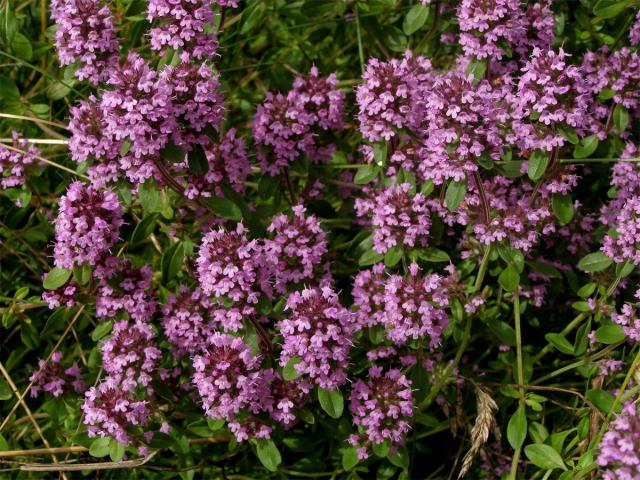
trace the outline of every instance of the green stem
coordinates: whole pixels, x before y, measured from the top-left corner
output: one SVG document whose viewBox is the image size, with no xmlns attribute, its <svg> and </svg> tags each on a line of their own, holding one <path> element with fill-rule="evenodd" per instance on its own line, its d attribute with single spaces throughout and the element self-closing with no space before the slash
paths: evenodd
<svg viewBox="0 0 640 480">
<path fill-rule="evenodd" d="M 365 65 L 363 49 L 360 22 L 357 2 L 355 5 L 355 10 L 356 30 L 358 45 L 358 50 L 361 70 L 364 74 L 365 69 Z"/>
<path fill-rule="evenodd" d="M 519 448 L 517 449 L 516 449 L 512 458 L 512 461 L 510 474 L 509 479 L 512 480 L 516 480 L 517 476 L 517 472 L 520 456 L 521 449 Z"/>
<path fill-rule="evenodd" d="M 521 327 L 520 311 L 519 292 L 519 285 L 514 293 L 514 318 L 515 324 L 516 344 L 517 366 L 517 380 L 521 401 L 524 402 L 525 391 L 524 384 L 524 374 L 522 348 Z"/>
</svg>

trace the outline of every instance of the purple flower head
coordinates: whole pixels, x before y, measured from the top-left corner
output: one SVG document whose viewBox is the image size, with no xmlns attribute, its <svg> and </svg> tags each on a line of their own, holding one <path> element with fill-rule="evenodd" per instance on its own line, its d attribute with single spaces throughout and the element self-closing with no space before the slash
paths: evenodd
<svg viewBox="0 0 640 480">
<path fill-rule="evenodd" d="M 70 115 L 69 128 L 72 134 L 68 144 L 72 159 L 81 163 L 91 157 L 101 160 L 112 160 L 117 157 L 121 147 L 120 143 L 115 141 L 109 134 L 103 112 L 96 97 L 91 95 L 85 100 L 81 100 L 79 104 L 70 108 Z"/>
<path fill-rule="evenodd" d="M 199 196 L 209 198 L 213 196 L 223 197 L 222 183 L 226 181 L 236 192 L 243 192 L 245 188 L 244 182 L 251 173 L 251 166 L 248 159 L 245 142 L 242 137 L 236 137 L 236 129 L 229 129 L 222 137 L 219 144 L 210 142 L 203 146 L 208 164 L 208 171 L 201 176 L 191 173 L 186 176 L 187 184 L 184 194 L 189 198 L 195 198 Z M 186 160 L 181 166 L 186 170 L 189 168 Z"/>
<path fill-rule="evenodd" d="M 173 139 L 176 144 L 186 146 L 191 143 L 208 143 L 208 138 L 204 133 L 205 127 L 211 127 L 218 131 L 222 122 L 223 110 L 223 97 L 220 91 L 218 77 L 208 65 L 195 63 L 187 59 L 176 66 L 167 66 L 160 74 L 157 90 L 159 92 L 171 92 L 171 115 L 176 119 L 178 130 L 173 132 Z"/>
<path fill-rule="evenodd" d="M 413 416 L 414 402 L 411 387 L 411 382 L 398 369 L 390 369 L 383 374 L 381 367 L 375 366 L 369 369 L 367 381 L 357 380 L 353 385 L 349 400 L 349 410 L 353 418 L 353 423 L 359 430 L 359 434 L 354 434 L 349 437 L 349 443 L 358 447 L 358 456 L 362 459 L 368 457 L 368 447 L 369 443 L 378 444 L 389 441 L 392 453 L 404 444 L 404 437 L 410 429 L 410 420 Z"/>
<path fill-rule="evenodd" d="M 246 236 L 247 229 L 240 222 L 234 231 L 226 231 L 222 228 L 211 231 L 204 236 L 196 262 L 199 284 L 205 294 L 220 297 L 225 296 L 236 302 L 242 301 L 252 304 L 257 302 L 259 294 L 256 290 L 256 284 L 259 279 L 260 253 L 260 248 L 256 240 L 248 240 Z"/>
<path fill-rule="evenodd" d="M 249 348 L 241 338 L 217 332 L 210 337 L 206 353 L 193 357 L 193 365 L 195 372 L 193 376 L 193 383 L 196 387 L 206 413 L 211 418 L 233 421 L 240 412 L 247 409 L 256 414 L 264 409 L 264 402 L 269 400 L 268 390 L 265 396 L 265 390 L 269 388 L 260 369 L 260 360 L 252 354 Z"/>
<path fill-rule="evenodd" d="M 640 10 L 636 15 L 635 20 L 633 24 L 630 29 L 629 36 L 630 43 L 635 46 L 640 45 Z"/>
<path fill-rule="evenodd" d="M 201 352 L 206 346 L 207 339 L 215 332 L 215 324 L 212 311 L 213 305 L 209 297 L 204 295 L 199 287 L 191 291 L 185 286 L 181 286 L 177 295 L 171 294 L 167 302 L 162 308 L 162 327 L 167 338 L 178 356 L 186 356 Z"/>
<path fill-rule="evenodd" d="M 157 73 L 148 66 L 144 59 L 134 53 L 130 53 L 124 63 L 112 69 L 108 82 L 112 89 L 104 92 L 101 102 L 101 107 L 105 113 L 105 121 L 109 132 L 116 141 L 130 141 L 130 148 L 125 159 L 121 163 L 123 168 L 128 166 L 135 170 L 126 174 L 132 181 L 142 182 L 153 175 L 155 169 L 145 164 L 153 161 L 153 157 L 157 156 L 162 148 L 167 144 L 170 134 L 177 129 L 171 98 L 174 93 L 166 83 L 157 81 Z"/>
<path fill-rule="evenodd" d="M 75 181 L 70 184 L 66 193 L 59 201 L 59 214 L 54 221 L 55 229 L 54 263 L 57 267 L 72 268 L 77 265 L 94 265 L 103 259 L 118 240 L 120 229 L 123 223 L 123 215 L 122 208 L 115 193 L 110 190 L 98 190 L 90 186 L 84 186 L 80 181 Z"/>
<path fill-rule="evenodd" d="M 134 431 L 147 425 L 151 412 L 147 401 L 137 400 L 133 392 L 121 388 L 117 379 L 113 377 L 107 377 L 96 387 L 91 387 L 85 394 L 85 398 L 82 408 L 84 416 L 83 421 L 87 427 L 89 437 L 99 436 L 103 437 L 110 436 L 123 445 L 128 445 L 136 440 L 140 440 Z"/>
<path fill-rule="evenodd" d="M 29 144 L 27 140 L 21 138 L 20 132 L 12 131 L 12 148 L 19 150 L 19 152 L 8 148 L 0 143 L 0 186 L 4 189 L 20 186 L 24 184 L 27 178 L 26 171 L 26 167 L 33 164 L 37 161 L 35 157 L 40 155 L 40 150 L 34 146 Z"/>
<path fill-rule="evenodd" d="M 212 58 L 218 48 L 218 42 L 214 33 L 205 33 L 213 18 L 213 12 L 210 1 L 194 0 L 150 0 L 148 7 L 147 18 L 150 22 L 157 21 L 161 25 L 150 29 L 150 42 L 153 49 L 164 52 L 167 47 L 175 50 L 180 49 L 194 53 L 195 58 Z M 205 50 L 193 48 L 195 47 L 204 47 L 206 42 L 210 46 Z"/>
<path fill-rule="evenodd" d="M 637 109 L 640 104 L 640 57 L 637 52 L 625 47 L 610 53 L 606 46 L 595 52 L 585 52 L 582 68 L 586 77 L 586 87 L 591 94 L 611 99 L 615 105 L 620 105 L 631 110 Z M 609 113 L 609 108 L 604 108 L 603 112 L 606 117 Z"/>
<path fill-rule="evenodd" d="M 640 195 L 640 163 L 631 161 L 619 161 L 614 163 L 611 172 L 611 185 L 616 191 L 616 195 L 614 199 L 602 206 L 601 211 L 600 221 L 609 227 L 615 227 L 616 223 L 616 217 L 628 199 L 636 195 Z M 621 155 L 622 159 L 640 158 L 640 148 L 633 143 L 628 142 L 625 147 Z"/>
<path fill-rule="evenodd" d="M 275 268 L 276 289 L 282 293 L 286 292 L 287 283 L 295 283 L 312 278 L 314 274 L 314 267 L 320 264 L 327 251 L 327 244 L 326 235 L 320 224 L 319 220 L 313 215 L 305 215 L 306 209 L 302 205 L 292 206 L 293 214 L 290 218 L 285 214 L 275 216 L 267 230 L 273 237 L 264 241 L 264 252 L 266 257 L 276 263 Z"/>
<path fill-rule="evenodd" d="M 229 430 L 233 433 L 237 441 L 240 442 L 252 439 L 269 439 L 271 436 L 272 428 L 259 418 L 251 416 L 242 419 L 229 422 L 228 425 Z"/>
<path fill-rule="evenodd" d="M 270 411 L 271 418 L 281 424 L 286 428 L 292 425 L 296 419 L 294 410 L 302 408 L 310 399 L 309 393 L 313 386 L 311 382 L 304 378 L 300 378 L 290 381 L 284 380 L 280 374 L 276 372 L 270 385 L 271 391 L 271 396 L 273 400 L 273 405 Z"/>
<path fill-rule="evenodd" d="M 626 200 L 622 208 L 616 217 L 615 226 L 615 232 L 605 236 L 601 250 L 617 263 L 622 263 L 628 260 L 633 262 L 636 265 L 640 265 L 640 196 L 634 195 Z"/>
<path fill-rule="evenodd" d="M 320 77 L 317 68 L 313 67 L 307 77 L 296 77 L 292 90 L 286 95 L 268 92 L 263 103 L 257 108 L 252 127 L 254 142 L 259 149 L 257 153 L 262 171 L 276 176 L 280 167 L 286 167 L 293 161 L 302 155 L 306 155 L 317 161 L 326 159 L 334 149 L 319 141 L 320 134 L 329 129 L 338 129 L 342 127 L 344 95 L 337 87 L 337 79 L 334 73 L 328 77 Z"/>
<path fill-rule="evenodd" d="M 354 281 L 352 293 L 354 300 L 354 305 L 357 307 L 356 314 L 357 325 L 361 328 L 384 324 L 385 286 L 388 276 L 385 272 L 385 268 L 384 264 L 380 263 L 375 265 L 369 270 L 361 270 L 356 276 Z"/>
<path fill-rule="evenodd" d="M 61 306 L 70 307 L 75 306 L 78 300 L 79 292 L 78 286 L 73 278 L 64 285 L 54 290 L 50 290 L 42 292 L 42 299 L 47 303 L 49 308 L 53 310 Z"/>
<path fill-rule="evenodd" d="M 355 207 L 357 216 L 369 216 L 374 231 L 373 238 L 374 251 L 384 255 L 390 248 L 406 246 L 410 247 L 427 245 L 430 226 L 431 227 L 430 212 L 427 206 L 425 197 L 419 193 L 411 195 L 410 191 L 412 187 L 408 182 L 390 187 L 374 190 L 370 198 L 356 199 Z"/>
<path fill-rule="evenodd" d="M 586 85 L 583 72 L 579 67 L 567 64 L 566 59 L 569 55 L 561 49 L 557 52 L 534 48 L 531 58 L 522 69 L 517 96 L 514 100 L 513 141 L 521 143 L 520 150 L 541 149 L 545 151 L 564 145 L 565 139 L 557 130 L 557 125 L 567 125 L 574 128 L 580 133 L 589 122 L 588 111 L 590 103 L 590 96 L 586 94 Z"/>
<path fill-rule="evenodd" d="M 623 406 L 622 412 L 618 414 L 601 440 L 599 447 L 600 452 L 596 461 L 599 467 L 601 467 L 602 479 L 607 480 L 634 480 L 640 477 L 640 418 L 635 401 L 629 400 Z"/>
<path fill-rule="evenodd" d="M 502 126 L 507 118 L 504 88 L 493 88 L 490 83 L 484 80 L 476 83 L 473 77 L 466 74 L 460 68 L 437 76 L 432 86 L 424 96 L 424 111 L 423 130 L 425 152 L 421 153 L 424 159 L 420 168 L 424 177 L 439 185 L 450 179 L 460 181 L 466 178 L 468 174 L 478 170 L 478 159 L 499 160 L 503 152 L 504 134 Z"/>
<path fill-rule="evenodd" d="M 78 61 L 79 67 L 75 72 L 76 77 L 82 80 L 86 79 L 96 85 L 108 77 L 109 71 L 117 62 L 119 45 L 115 30 L 114 20 L 109 7 L 99 0 L 53 0 L 51 4 L 51 17 L 58 26 L 55 36 L 55 45 L 61 65 L 70 65 Z"/>
<path fill-rule="evenodd" d="M 448 294 L 447 289 L 443 287 L 443 278 L 435 274 L 420 276 L 418 264 L 412 263 L 409 268 L 409 275 L 405 277 L 398 275 L 391 275 L 385 285 L 385 309 L 384 324 L 387 337 L 395 344 L 402 345 L 411 339 L 415 340 L 427 337 L 429 341 L 429 348 L 436 348 L 440 343 L 442 334 L 449 324 L 444 308 L 448 303 Z"/>
<path fill-rule="evenodd" d="M 523 14 L 519 0 L 488 0 L 484 1 L 472 0 L 462 0 L 457 9 L 457 17 L 460 30 L 460 43 L 466 56 L 482 59 L 487 58 L 501 60 L 504 54 L 502 44 L 508 47 L 516 44 L 525 34 L 525 26 L 522 20 Z"/>
<path fill-rule="evenodd" d="M 148 290 L 152 282 L 153 272 L 150 266 L 146 265 L 141 268 L 134 268 L 129 260 L 119 260 L 111 256 L 105 261 L 104 265 L 100 265 L 96 268 L 95 277 L 101 279 L 96 297 L 96 317 L 101 318 L 114 318 L 119 314 L 125 313 L 136 322 L 145 322 L 150 320 L 156 311 L 157 305 L 153 296 Z"/>
<path fill-rule="evenodd" d="M 41 391 L 46 394 L 50 394 L 57 397 L 67 393 L 81 393 L 86 389 L 79 367 L 75 361 L 69 368 L 64 368 L 61 363 L 63 356 L 60 351 L 55 351 L 47 363 L 41 359 L 38 363 L 38 369 L 32 373 L 29 380 L 34 383 L 30 390 L 31 397 L 36 398 Z"/>
<path fill-rule="evenodd" d="M 130 323 L 124 319 L 114 324 L 112 336 L 103 342 L 101 349 L 103 367 L 106 373 L 120 378 L 122 388 L 126 390 L 133 390 L 139 385 L 147 387 L 152 379 L 152 375 L 156 369 L 162 356 L 161 352 L 155 345 L 155 335 L 148 323 L 140 322 Z"/>
<path fill-rule="evenodd" d="M 305 289 L 300 292 L 292 292 L 287 301 L 287 307 L 290 311 L 289 316 L 278 323 L 278 327 L 283 338 L 282 351 L 280 358 L 280 365 L 284 367 L 291 358 L 299 358 L 294 368 L 320 386 L 330 390 L 334 389 L 345 383 L 347 365 L 349 361 L 349 350 L 352 343 L 353 319 L 351 313 L 341 305 L 335 292 L 327 287 L 321 288 Z"/>
<path fill-rule="evenodd" d="M 622 329 L 629 339 L 635 342 L 640 342 L 640 319 L 638 313 L 637 303 L 633 303 L 625 302 L 622 307 L 620 313 L 613 313 L 611 316 L 611 320 L 615 323 L 622 326 Z M 635 294 L 636 300 L 640 301 L 640 289 L 638 289 Z"/>
<path fill-rule="evenodd" d="M 414 109 L 420 96 L 421 90 L 431 82 L 431 64 L 429 60 L 420 56 L 415 56 L 408 50 L 401 60 L 393 59 L 387 62 L 382 62 L 374 57 L 370 59 L 366 69 L 362 76 L 364 82 L 357 87 L 356 98 L 359 109 L 358 118 L 362 135 L 369 141 L 388 140 L 394 136 L 398 130 L 411 126 L 416 122 Z"/>
</svg>

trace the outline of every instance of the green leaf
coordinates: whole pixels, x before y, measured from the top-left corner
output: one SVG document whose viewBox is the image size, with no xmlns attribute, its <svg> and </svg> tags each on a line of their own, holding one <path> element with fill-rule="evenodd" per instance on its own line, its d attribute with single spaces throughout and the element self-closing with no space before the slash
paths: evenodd
<svg viewBox="0 0 640 480">
<path fill-rule="evenodd" d="M 528 161 L 527 168 L 527 172 L 529 177 L 532 181 L 536 181 L 543 177 L 548 165 L 549 161 L 549 155 L 545 152 L 539 150 L 535 150 L 531 155 Z"/>
<path fill-rule="evenodd" d="M 378 166 L 372 164 L 368 164 L 358 168 L 358 169 L 354 177 L 354 182 L 356 185 L 360 185 L 369 183 L 377 177 L 379 173 L 380 169 Z"/>
<path fill-rule="evenodd" d="M 169 161 L 175 163 L 183 162 L 185 158 L 185 151 L 180 147 L 176 145 L 173 141 L 169 141 L 166 145 L 160 152 L 160 157 Z"/>
<path fill-rule="evenodd" d="M 1 379 L 0 380 L 0 401 L 4 401 L 10 399 L 13 395 L 11 390 L 8 384 L 5 380 Z"/>
<path fill-rule="evenodd" d="M 161 260 L 161 267 L 164 281 L 169 281 L 174 278 L 181 269 L 183 264 L 184 254 L 184 246 L 183 242 L 178 242 L 165 251 Z"/>
<path fill-rule="evenodd" d="M 438 249 L 434 247 L 429 247 L 417 250 L 417 256 L 421 259 L 427 262 L 431 262 L 435 263 L 442 262 L 449 262 L 450 258 L 448 254 L 442 250 Z"/>
<path fill-rule="evenodd" d="M 615 397 L 609 392 L 604 390 L 598 389 L 594 389 L 586 391 L 586 398 L 596 406 L 602 413 L 607 414 L 612 410 L 615 401 Z M 620 405 L 618 405 L 618 410 L 619 412 Z"/>
<path fill-rule="evenodd" d="M 617 324 L 611 324 L 609 325 L 604 325 L 597 329 L 596 334 L 596 338 L 598 342 L 605 344 L 612 344 L 620 342 L 624 340 L 626 336 L 621 326 Z"/>
<path fill-rule="evenodd" d="M 525 413 L 525 409 L 524 405 L 520 405 L 516 411 L 511 417 L 508 423 L 507 430 L 507 439 L 512 448 L 517 449 L 522 447 L 527 434 L 527 419 Z"/>
<path fill-rule="evenodd" d="M 261 199 L 265 200 L 271 198 L 276 192 L 280 184 L 280 176 L 263 175 L 260 179 L 258 185 L 258 193 Z"/>
<path fill-rule="evenodd" d="M 266 11 L 266 7 L 265 3 L 261 2 L 253 2 L 252 6 L 245 9 L 242 14 L 242 22 L 240 32 L 241 35 L 244 35 L 250 32 L 260 24 L 266 20 L 267 16 L 265 15 Z"/>
<path fill-rule="evenodd" d="M 541 261 L 535 260 L 531 260 L 526 263 L 532 268 L 532 269 L 550 278 L 562 278 L 562 274 L 558 269 L 551 265 L 547 263 Z"/>
<path fill-rule="evenodd" d="M 108 320 L 100 323 L 98 325 L 94 330 L 91 335 L 92 341 L 98 341 L 103 338 L 111 332 L 112 328 L 112 321 Z"/>
<path fill-rule="evenodd" d="M 387 267 L 393 267 L 399 263 L 402 258 L 404 252 L 402 248 L 398 247 L 393 247 L 387 251 L 384 258 L 384 262 Z"/>
<path fill-rule="evenodd" d="M 64 83 L 58 81 L 54 81 L 47 86 L 46 90 L 46 94 L 48 98 L 54 101 L 62 99 L 70 93 L 71 89 L 68 81 Z"/>
<path fill-rule="evenodd" d="M 92 269 L 91 265 L 86 264 L 88 265 L 76 266 L 73 269 L 73 276 L 76 282 L 81 285 L 87 285 L 91 277 L 92 273 Z"/>
<path fill-rule="evenodd" d="M 445 195 L 445 202 L 449 211 L 455 211 L 464 199 L 466 193 L 467 187 L 467 183 L 466 179 L 462 181 L 454 181 L 450 182 L 447 188 Z"/>
<path fill-rule="evenodd" d="M 188 159 L 189 171 L 198 177 L 202 177 L 208 172 L 209 168 L 209 163 L 205 152 L 202 146 L 198 144 L 193 145 L 193 149 L 188 155 Z"/>
<path fill-rule="evenodd" d="M 125 446 L 120 443 L 114 439 L 111 439 L 109 446 L 109 455 L 112 461 L 119 462 L 123 458 L 125 451 Z"/>
<path fill-rule="evenodd" d="M 567 470 L 564 462 L 561 456 L 551 446 L 541 443 L 534 443 L 525 447 L 524 450 L 526 456 L 532 463 L 541 469 L 547 470 L 560 469 Z"/>
<path fill-rule="evenodd" d="M 344 471 L 349 471 L 358 464 L 359 461 L 357 453 L 357 448 L 353 446 L 352 447 L 346 448 L 342 450 L 342 467 Z"/>
<path fill-rule="evenodd" d="M 563 353 L 570 355 L 574 355 L 574 349 L 570 342 L 562 335 L 558 333 L 549 333 L 545 335 L 545 339 L 551 344 L 558 350 Z"/>
<path fill-rule="evenodd" d="M 411 35 L 422 28 L 425 24 L 429 16 L 429 9 L 426 5 L 418 4 L 412 7 L 407 13 L 404 19 L 403 24 L 403 30 L 406 35 Z"/>
<path fill-rule="evenodd" d="M 614 124 L 619 132 L 624 132 L 628 125 L 629 121 L 629 114 L 626 108 L 621 105 L 616 105 L 613 111 L 613 118 Z"/>
<path fill-rule="evenodd" d="M 343 396 L 339 390 L 327 390 L 321 387 L 318 387 L 318 399 L 323 410 L 331 417 L 335 419 L 340 418 L 343 412 L 344 404 Z"/>
<path fill-rule="evenodd" d="M 235 221 L 240 221 L 242 218 L 242 212 L 239 206 L 234 202 L 226 198 L 211 198 L 206 200 L 206 204 L 214 214 L 220 217 Z"/>
<path fill-rule="evenodd" d="M 588 157 L 597 149 L 599 141 L 595 134 L 593 134 L 584 138 L 574 147 L 573 154 L 574 158 L 579 159 Z"/>
<path fill-rule="evenodd" d="M 296 436 L 294 437 L 285 437 L 283 440 L 283 444 L 288 448 L 295 452 L 309 452 L 313 451 L 315 447 L 309 438 L 301 436 Z"/>
<path fill-rule="evenodd" d="M 89 448 L 89 452 L 91 456 L 99 458 L 108 456 L 110 452 L 110 445 L 111 437 L 101 437 L 93 440 Z"/>
<path fill-rule="evenodd" d="M 552 197 L 552 207 L 554 214 L 558 220 L 561 225 L 565 225 L 569 223 L 572 219 L 574 214 L 574 206 L 573 201 L 570 195 L 563 195 L 558 193 L 554 193 Z"/>
<path fill-rule="evenodd" d="M 569 141 L 570 143 L 575 145 L 579 142 L 579 138 L 575 130 L 571 127 L 565 124 L 562 124 L 557 127 L 559 132 L 563 135 L 563 137 Z"/>
<path fill-rule="evenodd" d="M 158 216 L 159 215 L 154 213 L 143 218 L 141 222 L 137 224 L 132 234 L 130 241 L 130 246 L 134 247 L 146 241 L 153 232 L 155 228 Z"/>
<path fill-rule="evenodd" d="M 257 439 L 255 442 L 256 455 L 264 467 L 271 472 L 275 472 L 282 461 L 281 455 L 276 445 L 272 439 Z"/>
<path fill-rule="evenodd" d="M 506 291 L 511 292 L 515 291 L 519 284 L 520 280 L 520 275 L 514 266 L 509 265 L 502 271 L 498 278 L 499 283 Z"/>
<path fill-rule="evenodd" d="M 593 9 L 593 13 L 597 16 L 601 18 L 606 19 L 612 18 L 620 14 L 627 8 L 629 4 L 629 0 L 599 0 L 595 5 Z"/>
<path fill-rule="evenodd" d="M 53 267 L 47 274 L 43 282 L 43 287 L 48 290 L 54 290 L 66 284 L 70 278 L 72 274 L 72 270 L 58 267 Z"/>
<path fill-rule="evenodd" d="M 384 255 L 380 254 L 373 250 L 366 250 L 360 258 L 358 262 L 359 266 L 367 266 L 372 265 L 381 261 L 384 259 Z"/>
<path fill-rule="evenodd" d="M 624 278 L 628 276 L 634 271 L 635 267 L 635 266 L 632 261 L 627 260 L 626 262 L 618 264 L 616 264 L 616 275 L 621 277 L 619 278 Z"/>
<path fill-rule="evenodd" d="M 13 51 L 16 56 L 28 62 L 32 60 L 33 55 L 33 51 L 32 46 L 28 38 L 20 32 L 16 32 L 11 46 Z"/>
<path fill-rule="evenodd" d="M 7 441 L 4 437 L 4 436 L 0 434 L 0 451 L 5 451 L 9 450 L 9 445 Z"/>
<path fill-rule="evenodd" d="M 585 256 L 579 261 L 577 266 L 582 270 L 588 272 L 598 272 L 606 269 L 612 264 L 612 260 L 601 252 L 595 252 Z"/>
<path fill-rule="evenodd" d="M 484 76 L 488 67 L 488 63 L 486 59 L 482 59 L 473 58 L 469 63 L 466 70 L 467 75 L 471 75 L 475 78 L 476 82 L 481 80 Z"/>
<path fill-rule="evenodd" d="M 302 374 L 294 366 L 301 362 L 300 358 L 296 356 L 293 357 L 291 357 L 283 368 L 282 376 L 285 380 L 290 381 L 294 380 Z"/>
<path fill-rule="evenodd" d="M 373 451 L 376 455 L 377 456 L 381 458 L 386 458 L 389 453 L 390 448 L 390 444 L 388 441 L 384 441 L 380 443 L 372 443 L 372 449 Z"/>
<path fill-rule="evenodd" d="M 410 458 L 406 448 L 402 446 L 396 453 L 392 455 L 388 455 L 388 460 L 394 465 L 400 468 L 405 469 L 409 467 L 410 462 Z"/>
</svg>

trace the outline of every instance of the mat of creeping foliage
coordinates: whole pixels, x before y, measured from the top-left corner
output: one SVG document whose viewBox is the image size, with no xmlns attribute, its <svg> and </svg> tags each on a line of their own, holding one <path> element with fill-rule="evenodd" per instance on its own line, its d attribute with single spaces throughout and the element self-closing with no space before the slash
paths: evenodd
<svg viewBox="0 0 640 480">
<path fill-rule="evenodd" d="M 640 326 L 638 281 L 640 260 L 640 4 L 631 0 L 370 0 L 51 0 L 5 0 L 0 7 L 0 473 L 1 478 L 179 478 L 576 479 L 640 480 Z"/>
</svg>

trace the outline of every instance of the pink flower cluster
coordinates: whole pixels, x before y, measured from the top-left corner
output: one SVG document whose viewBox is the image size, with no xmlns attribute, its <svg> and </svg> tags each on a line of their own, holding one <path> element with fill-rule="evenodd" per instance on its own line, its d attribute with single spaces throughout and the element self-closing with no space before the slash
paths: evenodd
<svg viewBox="0 0 640 480">
<path fill-rule="evenodd" d="M 56 233 L 54 251 L 54 262 L 56 266 L 66 268 L 84 265 L 94 265 L 103 260 L 118 240 L 120 228 L 123 224 L 123 213 L 122 208 L 115 193 L 110 190 L 99 190 L 91 186 L 84 186 L 79 180 L 70 184 L 66 194 L 60 199 L 58 215 L 54 221 Z"/>
<path fill-rule="evenodd" d="M 371 197 L 363 199 L 357 197 L 355 205 L 356 215 L 360 217 L 368 217 L 374 231 L 373 238 L 374 250 L 382 254 L 395 247 L 410 247 L 427 246 L 429 231 L 431 225 L 430 214 L 425 197 L 419 193 L 411 195 L 410 191 L 413 187 L 408 183 L 401 184 L 375 190 Z"/>
<path fill-rule="evenodd" d="M 449 303 L 448 294 L 443 278 L 436 274 L 421 276 L 418 265 L 414 263 L 409 266 L 409 275 L 404 277 L 400 275 L 385 275 L 383 264 L 375 265 L 370 271 L 364 270 L 358 273 L 354 282 L 353 293 L 357 322 L 360 327 L 368 327 L 379 325 L 385 329 L 387 338 L 396 345 L 406 344 L 409 340 L 428 339 L 428 346 L 433 349 L 439 346 L 442 334 L 449 324 L 448 317 L 444 309 Z"/>
<path fill-rule="evenodd" d="M 36 157 L 40 155 L 40 150 L 21 137 L 20 132 L 12 131 L 12 149 L 8 148 L 4 145 L 0 143 L 0 185 L 5 189 L 19 186 L 24 184 L 27 178 L 26 171 L 28 167 L 36 162 Z"/>
<path fill-rule="evenodd" d="M 347 379 L 346 369 L 349 358 L 349 351 L 352 344 L 352 314 L 340 304 L 336 293 L 327 287 L 319 288 L 305 289 L 300 292 L 292 292 L 287 301 L 287 309 L 291 311 L 288 316 L 279 322 L 277 326 L 283 338 L 280 363 L 283 367 L 291 360 L 295 359 L 294 367 L 298 372 L 307 377 L 323 388 L 330 390 L 336 389 L 345 383 Z"/>
<path fill-rule="evenodd" d="M 410 420 L 413 416 L 414 404 L 410 381 L 398 369 L 390 369 L 383 374 L 382 367 L 375 366 L 369 369 L 367 381 L 357 380 L 353 385 L 350 397 L 349 410 L 353 417 L 353 424 L 360 430 L 360 434 L 352 434 L 349 438 L 349 443 L 358 447 L 358 458 L 363 459 L 368 458 L 368 445 L 373 444 L 381 444 L 387 440 L 390 444 L 392 454 L 404 443 L 404 437 L 410 428 Z"/>
<path fill-rule="evenodd" d="M 613 313 L 611 316 L 611 320 L 615 323 L 622 326 L 622 329 L 629 339 L 635 342 L 640 342 L 640 319 L 637 313 L 637 305 L 627 302 L 622 305 L 620 313 Z M 640 302 L 640 289 L 635 292 L 635 298 Z"/>
<path fill-rule="evenodd" d="M 602 468 L 603 480 L 635 479 L 640 477 L 640 418 L 635 401 L 629 400 L 623 406 L 622 412 L 617 415 L 609 431 L 604 434 L 599 446 L 600 452 L 597 459 L 597 464 Z"/>
<path fill-rule="evenodd" d="M 30 390 L 31 397 L 37 397 L 40 392 L 58 397 L 66 393 L 83 393 L 86 387 L 80 370 L 76 362 L 65 369 L 62 365 L 63 354 L 59 351 L 55 351 L 47 363 L 43 360 L 39 360 L 38 365 L 38 370 L 34 371 L 29 379 L 33 384 Z"/>
<path fill-rule="evenodd" d="M 275 263 L 273 267 L 276 289 L 281 293 L 286 292 L 287 284 L 310 280 L 314 275 L 314 268 L 321 264 L 323 257 L 327 252 L 327 244 L 326 235 L 320 224 L 319 220 L 313 215 L 305 215 L 306 209 L 301 205 L 292 206 L 292 215 L 281 214 L 274 217 L 266 230 L 274 236 L 264 241 L 264 255 Z"/>
<path fill-rule="evenodd" d="M 78 62 L 79 67 L 75 72 L 76 77 L 81 80 L 85 79 L 94 84 L 104 81 L 118 60 L 119 43 L 116 34 L 114 19 L 108 5 L 99 0 L 53 0 L 51 6 L 51 17 L 58 26 L 55 37 L 55 44 L 60 62 L 63 66 Z"/>
<path fill-rule="evenodd" d="M 253 138 L 258 150 L 258 157 L 262 171 L 271 175 L 278 175 L 279 168 L 289 166 L 291 162 L 304 155 L 315 161 L 326 160 L 334 150 L 331 146 L 320 141 L 321 135 L 329 130 L 339 130 L 342 126 L 344 95 L 337 87 L 338 81 L 334 73 L 327 77 L 320 77 L 316 67 L 312 67 L 307 77 L 297 77 L 294 81 L 293 88 L 285 95 L 268 92 L 264 102 L 258 106 L 253 123 Z"/>
</svg>

